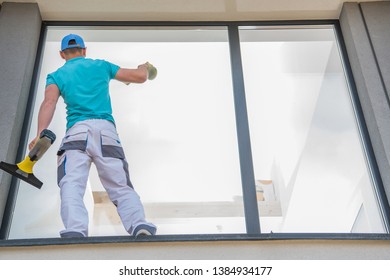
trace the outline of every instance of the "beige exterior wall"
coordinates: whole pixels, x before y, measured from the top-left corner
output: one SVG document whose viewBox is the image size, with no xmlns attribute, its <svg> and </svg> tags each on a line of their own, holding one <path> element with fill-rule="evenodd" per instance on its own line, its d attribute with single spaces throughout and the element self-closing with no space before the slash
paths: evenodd
<svg viewBox="0 0 390 280">
<path fill-rule="evenodd" d="M 84 259 L 89 260 L 97 260 L 101 259 L 112 260 L 159 260 L 225 260 L 234 259 L 241 260 L 283 260 L 287 259 L 296 260 L 367 260 L 390 259 L 390 241 L 324 240 L 263 240 L 261 241 L 224 241 L 190 242 L 141 242 L 94 244 L 82 245 L 78 244 L 74 245 L 38 246 L 0 248 L 0 259 L 7 260 L 25 260 L 32 259 L 43 260 L 47 259 L 64 260 Z"/>
</svg>

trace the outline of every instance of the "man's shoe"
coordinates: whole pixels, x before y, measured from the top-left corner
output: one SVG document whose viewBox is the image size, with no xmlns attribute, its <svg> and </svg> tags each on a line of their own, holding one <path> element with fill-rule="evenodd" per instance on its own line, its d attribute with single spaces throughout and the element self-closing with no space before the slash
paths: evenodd
<svg viewBox="0 0 390 280">
<path fill-rule="evenodd" d="M 82 233 L 78 232 L 73 232 L 72 231 L 68 232 L 60 233 L 61 238 L 75 238 L 84 237 L 84 235 Z"/>
<path fill-rule="evenodd" d="M 156 233 L 156 228 L 145 224 L 140 224 L 142 225 L 137 226 L 134 231 L 133 234 L 135 236 L 148 236 L 155 235 Z"/>
<path fill-rule="evenodd" d="M 138 231 L 136 235 L 137 236 L 147 236 L 152 235 L 152 233 L 145 229 L 142 229 Z"/>
</svg>

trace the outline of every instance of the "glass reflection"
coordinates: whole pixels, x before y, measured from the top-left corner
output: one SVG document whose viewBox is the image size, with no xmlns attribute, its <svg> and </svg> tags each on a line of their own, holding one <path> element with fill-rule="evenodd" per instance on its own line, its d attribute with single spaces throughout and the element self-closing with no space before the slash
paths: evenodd
<svg viewBox="0 0 390 280">
<path fill-rule="evenodd" d="M 148 60 L 159 68 L 159 77 L 144 85 L 127 85 L 114 81 L 110 85 L 114 114 L 129 164 L 131 179 L 144 204 L 147 218 L 159 227 L 157 234 L 245 233 L 240 173 L 238 159 L 229 53 L 226 29 L 195 28 L 154 29 L 148 28 L 127 29 L 100 28 L 79 28 L 75 30 L 67 28 L 49 28 L 47 36 L 37 92 L 36 107 L 42 100 L 46 75 L 61 66 L 63 62 L 58 55 L 59 43 L 62 37 L 70 32 L 82 35 L 87 44 L 87 56 L 93 58 L 103 58 L 124 67 L 134 67 Z M 40 191 L 21 183 L 9 238 L 57 237 L 62 225 L 59 216 L 59 192 L 56 182 L 56 153 L 59 143 L 55 143 L 41 161 L 37 163 L 35 173 L 45 184 Z M 96 172 L 92 167 L 85 202 L 88 206 L 90 218 L 90 235 L 126 235 L 113 206 L 108 199 L 98 179 Z M 60 105 L 50 128 L 57 134 L 57 138 L 61 139 L 64 133 L 65 109 Z M 35 126 L 38 108 L 35 108 L 30 137 L 37 131 Z"/>
<path fill-rule="evenodd" d="M 262 232 L 347 232 L 381 233 L 385 231 L 376 196 L 364 155 L 339 52 L 333 28 L 316 28 L 265 29 L 257 28 L 241 28 L 240 33 L 252 148 Z"/>
</svg>

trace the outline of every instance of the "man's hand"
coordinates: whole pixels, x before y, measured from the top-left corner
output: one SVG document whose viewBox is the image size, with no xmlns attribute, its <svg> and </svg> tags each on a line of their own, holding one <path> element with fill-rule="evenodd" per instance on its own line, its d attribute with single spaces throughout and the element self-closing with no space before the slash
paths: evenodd
<svg viewBox="0 0 390 280">
<path fill-rule="evenodd" d="M 157 70 L 153 65 L 148 62 L 145 63 L 140 65 L 135 69 L 121 68 L 120 68 L 116 74 L 115 79 L 124 83 L 128 85 L 128 84 L 133 83 L 143 83 L 147 81 L 148 80 L 153 80 L 157 75 Z"/>
<path fill-rule="evenodd" d="M 151 80 L 155 79 L 157 75 L 158 71 L 157 73 L 157 68 L 153 66 L 153 65 L 148 62 L 146 62 L 145 65 L 147 69 L 148 73 L 148 79 Z"/>
<path fill-rule="evenodd" d="M 29 144 L 28 147 L 30 151 L 35 145 L 38 140 L 39 140 L 39 136 L 38 136 L 32 140 Z"/>
</svg>

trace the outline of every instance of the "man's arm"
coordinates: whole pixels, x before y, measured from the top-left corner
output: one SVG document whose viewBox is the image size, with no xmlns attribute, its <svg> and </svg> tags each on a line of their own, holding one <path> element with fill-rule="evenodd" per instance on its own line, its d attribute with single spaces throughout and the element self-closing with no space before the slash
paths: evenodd
<svg viewBox="0 0 390 280">
<path fill-rule="evenodd" d="M 144 83 L 148 78 L 148 72 L 147 63 L 139 65 L 137 69 L 120 68 L 117 72 L 115 78 L 117 80 L 123 82 L 127 84 L 132 83 Z"/>
<path fill-rule="evenodd" d="M 31 141 L 29 145 L 29 149 L 31 150 L 34 145 L 39 138 L 40 133 L 49 126 L 52 120 L 60 94 L 60 92 L 58 88 L 55 84 L 50 84 L 50 85 L 46 87 L 44 99 L 42 103 L 41 104 L 38 115 L 38 123 L 37 136 Z"/>
</svg>

